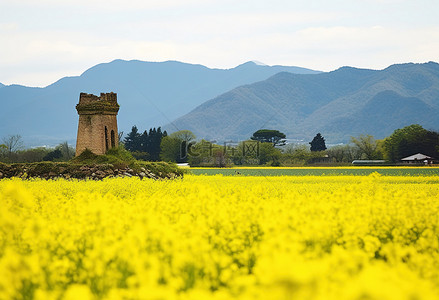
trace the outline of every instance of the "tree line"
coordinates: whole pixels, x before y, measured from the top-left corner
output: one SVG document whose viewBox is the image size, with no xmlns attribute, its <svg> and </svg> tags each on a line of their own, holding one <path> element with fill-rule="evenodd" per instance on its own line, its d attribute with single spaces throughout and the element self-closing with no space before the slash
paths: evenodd
<svg viewBox="0 0 439 300">
<path fill-rule="evenodd" d="M 162 139 L 168 136 L 166 131 L 162 132 L 161 127 L 155 128 L 150 128 L 149 133 L 146 129 L 143 133 L 139 133 L 137 126 L 133 126 L 131 132 L 127 134 L 123 141 L 124 145 L 126 149 L 132 152 L 133 156 L 137 159 L 143 160 L 156 161 L 160 160 L 161 145 Z"/>
<path fill-rule="evenodd" d="M 274 166 L 285 165 L 301 165 L 323 161 L 342 164 L 346 164 L 358 159 L 375 160 L 385 160 L 392 163 L 397 163 L 403 158 L 414 154 L 421 153 L 437 159 L 439 155 L 439 133 L 431 130 L 424 129 L 421 125 L 415 124 L 396 130 L 389 136 L 378 141 L 372 135 L 363 135 L 352 137 L 349 144 L 334 146 L 327 149 L 324 137 L 319 132 L 308 144 L 287 144 L 285 134 L 277 130 L 263 129 L 256 131 L 248 140 L 237 143 L 226 143 L 218 144 L 214 142 L 204 140 L 196 141 L 196 137 L 191 131 L 183 130 L 169 134 L 159 128 L 151 128 L 140 133 L 135 125 L 120 143 L 138 160 L 156 161 L 187 162 L 193 166 L 261 165 L 270 165 Z M 52 149 L 42 148 L 24 149 L 22 139 L 18 134 L 3 138 L 0 147 L 0 161 L 9 163 L 18 162 L 32 162 L 48 160 L 53 161 L 69 161 L 74 155 L 74 149 L 64 142 Z"/>
<path fill-rule="evenodd" d="M 287 144 L 285 134 L 277 130 L 262 129 L 255 132 L 248 140 L 233 144 L 229 143 L 219 144 L 204 140 L 195 142 L 195 137 L 190 131 L 176 132 L 164 139 L 161 145 L 161 159 L 169 161 L 182 162 L 188 162 L 192 165 L 207 166 L 212 165 L 217 166 L 257 164 L 261 165 L 268 164 L 273 166 L 286 165 L 301 165 L 319 162 L 346 164 L 358 159 L 369 160 L 384 160 L 390 163 L 397 163 L 403 158 L 414 154 L 421 153 L 434 158 L 439 158 L 439 133 L 431 130 L 424 129 L 421 125 L 415 124 L 396 130 L 389 136 L 378 141 L 372 136 L 363 134 L 356 137 L 351 137 L 350 144 L 334 146 L 328 149 L 324 138 L 320 132 L 307 144 Z M 251 143 L 257 142 L 257 146 Z"/>
<path fill-rule="evenodd" d="M 2 138 L 0 146 L 0 162 L 7 163 L 15 163 L 24 162 L 29 163 L 43 161 L 68 161 L 74 157 L 75 151 L 67 142 L 59 143 L 56 147 L 52 148 L 40 147 L 25 149 L 21 135 L 10 135 Z"/>
</svg>

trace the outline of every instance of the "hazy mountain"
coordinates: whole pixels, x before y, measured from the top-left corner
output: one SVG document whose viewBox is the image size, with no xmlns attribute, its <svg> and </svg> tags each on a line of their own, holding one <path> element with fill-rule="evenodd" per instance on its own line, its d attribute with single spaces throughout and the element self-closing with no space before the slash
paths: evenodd
<svg viewBox="0 0 439 300">
<path fill-rule="evenodd" d="M 4 87 L 5 85 L 1 83 L 0 84 L 0 88 Z"/>
<path fill-rule="evenodd" d="M 211 69 L 204 66 L 171 61 L 156 63 L 152 62 L 116 60 L 112 62 L 96 65 L 77 77 L 66 77 L 44 88 L 32 88 L 15 85 L 5 86 L 0 89 L 0 101 L 2 108 L 0 112 L 0 138 L 9 134 L 21 134 L 27 145 L 55 144 L 67 140 L 73 144 L 76 136 L 78 117 L 74 106 L 78 103 L 80 92 L 98 94 L 112 91 L 118 93 L 118 101 L 121 106 L 118 119 L 120 131 L 128 132 L 134 124 L 142 130 L 163 125 L 195 108 L 206 100 L 212 98 L 238 86 L 266 79 L 279 72 L 290 72 L 308 74 L 314 74 L 319 72 L 297 67 L 269 66 L 248 62 L 231 69 Z"/>
<path fill-rule="evenodd" d="M 175 120 L 170 128 L 189 129 L 199 137 L 218 140 L 240 140 L 248 138 L 257 130 L 263 128 L 282 130 L 291 139 L 303 139 L 308 142 L 317 132 L 321 132 L 328 142 L 334 143 L 348 141 L 350 137 L 362 134 L 371 134 L 378 138 L 382 138 L 392 133 L 395 129 L 415 123 L 421 124 L 428 129 L 439 130 L 439 67 L 437 63 L 430 62 L 425 64 L 408 64 L 394 65 L 382 70 L 369 70 L 344 67 L 332 72 L 305 75 L 286 73 L 279 73 L 263 81 L 248 85 L 241 86 L 204 103 L 186 115 Z"/>
</svg>

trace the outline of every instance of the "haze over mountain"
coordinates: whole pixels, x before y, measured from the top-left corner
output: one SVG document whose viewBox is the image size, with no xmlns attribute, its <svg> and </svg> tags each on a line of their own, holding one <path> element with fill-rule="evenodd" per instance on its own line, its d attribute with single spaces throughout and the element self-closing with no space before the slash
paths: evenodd
<svg viewBox="0 0 439 300">
<path fill-rule="evenodd" d="M 253 84 L 241 86 L 208 101 L 202 104 L 189 113 L 173 121 L 171 126 L 164 127 L 170 129 L 174 127 L 191 130 L 199 137 L 221 141 L 248 139 L 256 130 L 264 128 L 281 130 L 288 138 L 309 141 L 319 131 L 329 143 L 346 142 L 353 136 L 361 134 L 370 134 L 379 139 L 390 135 L 394 130 L 417 122 L 427 129 L 439 130 L 439 64 L 432 62 L 423 64 L 407 64 L 393 65 L 383 70 L 371 70 L 346 67 L 327 73 L 300 75 L 282 72 L 262 81 Z"/>
<path fill-rule="evenodd" d="M 152 62 L 116 60 L 112 62 L 100 64 L 89 69 L 79 76 L 73 77 L 66 77 L 44 88 L 35 88 L 16 85 L 4 86 L 0 84 L 0 138 L 10 134 L 21 134 L 27 146 L 34 146 L 47 144 L 54 145 L 66 140 L 74 144 L 76 137 L 78 117 L 74 106 L 78 103 L 80 92 L 92 93 L 98 95 L 102 92 L 116 92 L 121 106 L 118 118 L 120 131 L 128 132 L 134 124 L 141 130 L 161 126 L 190 111 L 205 101 L 241 85 L 260 81 L 280 72 L 311 74 L 320 72 L 298 67 L 268 66 L 252 62 L 248 62 L 231 69 L 211 69 L 204 66 L 171 61 L 163 62 Z"/>
</svg>

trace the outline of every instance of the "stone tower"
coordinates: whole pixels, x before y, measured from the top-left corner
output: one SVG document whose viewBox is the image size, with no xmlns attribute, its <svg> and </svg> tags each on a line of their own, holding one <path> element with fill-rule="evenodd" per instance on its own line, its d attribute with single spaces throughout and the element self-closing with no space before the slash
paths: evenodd
<svg viewBox="0 0 439 300">
<path fill-rule="evenodd" d="M 79 103 L 75 106 L 79 115 L 79 119 L 76 148 L 76 156 L 80 155 L 86 148 L 98 155 L 105 154 L 107 150 L 117 146 L 118 144 L 117 114 L 119 110 L 119 106 L 117 102 L 117 94 L 112 92 L 110 93 L 101 93 L 100 97 L 90 94 L 80 93 Z"/>
</svg>

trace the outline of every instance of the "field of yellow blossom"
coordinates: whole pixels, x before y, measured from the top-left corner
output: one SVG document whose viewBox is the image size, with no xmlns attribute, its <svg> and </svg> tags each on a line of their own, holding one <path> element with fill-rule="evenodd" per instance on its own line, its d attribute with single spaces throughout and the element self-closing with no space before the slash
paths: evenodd
<svg viewBox="0 0 439 300">
<path fill-rule="evenodd" d="M 439 176 L 383 176 L 373 173 L 367 176 L 202 176 L 187 175 L 183 179 L 158 181 L 133 178 L 117 178 L 100 181 L 4 179 L 0 181 L 0 299 L 381 299 L 437 299 L 439 294 Z"/>
</svg>

